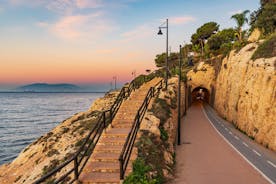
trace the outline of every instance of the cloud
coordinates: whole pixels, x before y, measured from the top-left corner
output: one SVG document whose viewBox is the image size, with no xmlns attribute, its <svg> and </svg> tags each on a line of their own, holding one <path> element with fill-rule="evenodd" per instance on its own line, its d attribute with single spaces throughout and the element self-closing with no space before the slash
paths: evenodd
<svg viewBox="0 0 276 184">
<path fill-rule="evenodd" d="M 175 25 L 179 25 L 186 24 L 192 22 L 196 20 L 194 17 L 190 16 L 179 16 L 177 17 L 170 17 L 169 19 L 169 23 Z"/>
<path fill-rule="evenodd" d="M 47 28 L 50 33 L 56 36 L 65 40 L 69 40 L 92 39 L 99 39 L 103 37 L 103 36 L 116 28 L 111 21 L 107 20 L 102 12 L 95 12 L 95 13 L 84 15 L 81 14 L 77 15 L 71 15 L 65 16 L 61 18 L 57 21 L 53 23 L 42 22 L 38 22 L 37 25 L 38 26 L 43 28 Z"/>
<path fill-rule="evenodd" d="M 78 8 L 98 8 L 103 6 L 103 1 L 101 0 L 76 0 L 76 4 Z"/>
</svg>

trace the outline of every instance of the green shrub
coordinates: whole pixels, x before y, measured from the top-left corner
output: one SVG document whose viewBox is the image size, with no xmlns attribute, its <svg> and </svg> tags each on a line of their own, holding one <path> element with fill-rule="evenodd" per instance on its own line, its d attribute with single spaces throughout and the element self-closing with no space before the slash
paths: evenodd
<svg viewBox="0 0 276 184">
<path fill-rule="evenodd" d="M 161 139 L 164 141 L 167 141 L 169 137 L 167 131 L 163 128 L 165 127 L 161 127 L 160 130 L 161 135 Z"/>
<path fill-rule="evenodd" d="M 156 180 L 155 179 L 151 180 L 148 179 L 147 174 L 151 169 L 150 166 L 146 165 L 144 160 L 140 158 L 137 158 L 133 163 L 133 172 L 124 180 L 124 184 L 156 184 Z"/>
<path fill-rule="evenodd" d="M 268 58 L 276 56 L 276 34 L 274 34 L 271 36 L 259 46 L 255 52 L 252 57 L 253 60 L 255 60 L 259 58 Z"/>
</svg>

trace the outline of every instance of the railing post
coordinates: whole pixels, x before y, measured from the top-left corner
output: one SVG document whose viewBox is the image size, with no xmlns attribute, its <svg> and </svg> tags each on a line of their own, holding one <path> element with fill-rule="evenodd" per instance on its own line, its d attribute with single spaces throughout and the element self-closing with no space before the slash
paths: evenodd
<svg viewBox="0 0 276 184">
<path fill-rule="evenodd" d="M 103 117 L 104 129 L 106 126 L 106 113 L 105 115 L 106 111 L 103 111 Z"/>
<path fill-rule="evenodd" d="M 123 159 L 121 155 L 119 159 L 120 165 L 120 180 L 123 180 L 124 178 L 124 171 L 123 166 L 124 162 L 123 164 Z"/>
<path fill-rule="evenodd" d="M 123 98 L 127 97 L 126 96 L 126 91 L 124 86 L 123 88 Z"/>
<path fill-rule="evenodd" d="M 78 180 L 79 175 L 78 168 L 78 164 L 77 155 L 74 160 L 74 168 L 75 180 Z"/>
</svg>

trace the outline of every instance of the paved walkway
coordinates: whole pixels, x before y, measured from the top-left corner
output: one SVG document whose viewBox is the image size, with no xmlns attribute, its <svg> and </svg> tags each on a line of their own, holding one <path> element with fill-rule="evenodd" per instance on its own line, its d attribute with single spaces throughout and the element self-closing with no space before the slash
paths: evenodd
<svg viewBox="0 0 276 184">
<path fill-rule="evenodd" d="M 177 146 L 176 155 L 176 178 L 170 183 L 175 184 L 217 184 L 215 183 L 232 184 L 236 183 L 239 184 L 259 184 L 268 183 L 264 178 L 224 141 L 211 125 L 208 121 L 203 112 L 202 105 L 199 103 L 195 103 L 187 112 L 187 116 L 183 119 L 181 140 L 182 138 L 182 146 Z"/>
</svg>

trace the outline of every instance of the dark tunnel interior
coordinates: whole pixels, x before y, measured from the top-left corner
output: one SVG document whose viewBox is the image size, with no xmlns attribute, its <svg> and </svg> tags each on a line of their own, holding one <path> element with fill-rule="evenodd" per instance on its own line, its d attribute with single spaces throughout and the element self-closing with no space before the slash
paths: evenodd
<svg viewBox="0 0 276 184">
<path fill-rule="evenodd" d="M 206 88 L 202 87 L 195 87 L 197 88 L 193 89 L 192 94 L 192 103 L 198 101 L 203 101 L 207 103 L 209 103 L 210 97 L 210 93 Z"/>
</svg>

